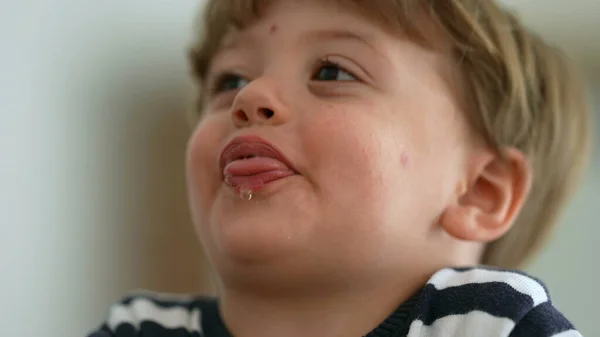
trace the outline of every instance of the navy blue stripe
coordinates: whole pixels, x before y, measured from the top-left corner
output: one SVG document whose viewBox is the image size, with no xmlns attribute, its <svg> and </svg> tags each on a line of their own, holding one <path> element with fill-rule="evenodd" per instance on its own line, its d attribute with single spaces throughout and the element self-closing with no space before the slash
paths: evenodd
<svg viewBox="0 0 600 337">
<path fill-rule="evenodd" d="M 106 332 L 100 331 L 101 332 L 96 332 L 89 335 L 88 337 L 111 337 L 111 335 Z"/>
<path fill-rule="evenodd" d="M 102 326 L 95 331 L 94 331 L 89 334 L 88 333 L 88 337 L 113 337 L 113 335 L 111 331 L 106 324 L 103 324 Z"/>
<path fill-rule="evenodd" d="M 517 324 L 513 331 L 511 332 L 510 337 L 548 337 L 569 330 L 574 329 L 573 325 L 549 302 L 546 302 L 537 306 L 528 313 Z"/>
<path fill-rule="evenodd" d="M 222 320 L 219 309 L 219 303 L 217 300 L 209 301 L 205 301 L 202 310 L 202 328 L 205 334 L 205 337 L 232 337 L 232 334 L 230 333 Z"/>
<path fill-rule="evenodd" d="M 423 290 L 419 306 L 421 311 L 421 316 L 417 318 L 424 322 L 425 325 L 430 325 L 435 321 L 450 315 L 457 315 L 466 314 L 472 311 L 482 311 L 496 317 L 508 318 L 516 322 L 520 320 L 533 306 L 533 300 L 529 295 L 523 294 L 517 291 L 508 284 L 500 282 L 476 283 L 452 287 L 441 290 L 436 289 L 433 285 L 429 284 Z"/>
<path fill-rule="evenodd" d="M 89 337 L 141 337 L 139 336 L 148 337 L 202 337 L 199 332 L 189 332 L 189 330 L 185 328 L 169 329 L 162 326 L 154 322 L 145 321 L 140 324 L 140 331 L 137 331 L 134 326 L 128 323 L 120 324 L 113 335 L 105 331 L 99 331 L 91 334 Z"/>
<path fill-rule="evenodd" d="M 475 267 L 467 267 L 451 268 L 457 272 L 467 272 L 473 270 L 484 270 L 497 272 L 511 274 L 515 274 L 523 276 L 533 280 L 539 284 L 544 290 L 546 294 L 546 296 L 550 299 L 549 291 L 545 284 L 539 279 L 522 271 L 518 270 L 508 270 L 490 266 L 479 266 Z"/>
<path fill-rule="evenodd" d="M 137 331 L 131 324 L 125 323 L 118 326 L 114 332 L 109 330 L 105 323 L 98 331 L 87 336 L 89 337 L 140 337 L 141 332 L 144 337 L 201 337 L 199 333 L 190 333 L 186 328 L 172 329 L 167 329 L 152 321 L 142 321 L 140 329 L 142 331 Z M 217 313 L 217 300 L 209 297 L 198 297 L 187 300 L 170 300 L 158 299 L 149 294 L 140 294 L 126 297 L 119 304 L 129 306 L 136 300 L 141 299 L 148 300 L 157 306 L 164 309 L 174 308 L 178 308 L 190 311 L 196 309 L 200 310 L 204 326 L 206 325 L 205 318 L 205 310 L 209 313 Z M 211 319 L 211 315 L 207 315 L 208 323 L 212 324 L 215 320 Z M 218 334 L 213 337 L 231 337 L 222 334 Z"/>
<path fill-rule="evenodd" d="M 100 331 L 93 332 L 88 335 L 88 337 L 113 337 L 112 334 L 107 331 L 102 330 L 98 330 Z"/>
<path fill-rule="evenodd" d="M 143 333 L 143 337 L 200 337 L 199 332 L 189 332 L 189 330 L 185 328 L 169 329 L 162 326 L 154 322 L 142 322 L 140 328 Z"/>
<path fill-rule="evenodd" d="M 126 323 L 124 324 L 119 325 L 121 326 L 116 327 L 114 335 L 116 337 L 137 337 L 138 333 L 133 325 Z"/>
</svg>

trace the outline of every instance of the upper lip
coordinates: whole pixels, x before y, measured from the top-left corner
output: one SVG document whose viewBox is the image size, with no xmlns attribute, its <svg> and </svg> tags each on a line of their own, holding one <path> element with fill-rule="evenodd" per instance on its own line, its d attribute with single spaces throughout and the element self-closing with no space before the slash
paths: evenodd
<svg viewBox="0 0 600 337">
<path fill-rule="evenodd" d="M 292 164 L 278 148 L 262 137 L 254 135 L 237 136 L 227 144 L 221 152 L 219 164 L 220 164 L 220 172 L 223 172 L 226 166 L 233 161 L 252 156 L 267 157 L 277 159 L 290 168 L 292 171 L 297 172 Z M 262 146 L 259 151 L 243 145 L 250 145 L 252 144 L 261 144 Z"/>
</svg>

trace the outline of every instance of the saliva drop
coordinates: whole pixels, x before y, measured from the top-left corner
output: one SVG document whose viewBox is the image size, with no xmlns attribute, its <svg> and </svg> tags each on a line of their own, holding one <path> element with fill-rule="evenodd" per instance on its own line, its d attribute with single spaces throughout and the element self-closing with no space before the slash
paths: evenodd
<svg viewBox="0 0 600 337">
<path fill-rule="evenodd" d="M 252 189 L 244 187 L 243 186 L 240 190 L 240 197 L 242 200 L 249 201 L 251 200 L 253 196 L 253 192 Z"/>
</svg>

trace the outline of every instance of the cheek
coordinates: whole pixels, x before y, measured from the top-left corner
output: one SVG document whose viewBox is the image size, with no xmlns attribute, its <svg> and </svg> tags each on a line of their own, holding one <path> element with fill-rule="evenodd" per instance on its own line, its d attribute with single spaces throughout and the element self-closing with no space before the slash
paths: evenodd
<svg viewBox="0 0 600 337">
<path fill-rule="evenodd" d="M 435 210 L 429 209 L 429 205 L 435 205 L 436 210 L 441 202 L 442 193 L 438 190 L 439 181 L 444 175 L 445 158 L 449 149 L 445 135 L 438 136 L 439 130 L 429 130 L 427 121 L 422 120 L 417 116 L 407 116 L 406 111 L 382 107 L 365 106 L 360 109 L 331 110 L 320 114 L 321 118 L 311 121 L 301 133 L 305 136 L 306 152 L 311 161 L 310 165 L 315 175 L 314 179 L 322 193 L 322 203 L 334 204 L 331 209 L 347 222 L 358 223 L 366 230 L 374 230 L 379 224 L 382 230 L 388 225 L 393 225 L 396 231 L 407 229 L 415 223 L 431 222 Z"/>
<path fill-rule="evenodd" d="M 417 237 L 417 232 L 413 228 L 417 211 L 413 211 L 416 201 L 411 192 L 416 187 L 414 150 L 405 131 L 402 126 L 373 114 L 368 116 L 364 111 L 356 111 L 346 114 L 330 113 L 318 121 L 314 121 L 302 132 L 306 155 L 311 161 L 309 170 L 313 175 L 312 179 L 315 185 L 324 224 L 318 238 L 334 240 L 332 251 L 347 254 L 357 261 L 378 256 L 380 251 L 393 252 L 401 247 L 398 243 Z M 332 246 L 332 242 L 325 242 L 324 245 Z"/>
<path fill-rule="evenodd" d="M 310 165 L 315 175 L 315 181 L 324 192 L 329 199 L 333 199 L 344 208 L 351 207 L 365 210 L 370 207 L 381 206 L 389 196 L 389 181 L 403 169 L 400 164 L 403 147 L 401 138 L 389 132 L 390 127 L 378 119 L 370 117 L 359 111 L 341 113 L 335 112 L 323 114 L 327 118 L 312 123 L 305 130 L 305 142 L 307 156 L 311 161 Z"/>
<path fill-rule="evenodd" d="M 205 210 L 208 202 L 215 193 L 219 185 L 215 183 L 220 181 L 217 162 L 219 147 L 224 136 L 221 126 L 219 127 L 217 121 L 209 119 L 201 122 L 195 129 L 188 142 L 186 167 L 188 183 L 188 190 L 192 203 L 193 210 L 201 205 Z"/>
<path fill-rule="evenodd" d="M 414 223 L 420 223 L 426 225 L 435 225 L 437 219 L 452 200 L 461 166 L 462 148 L 457 140 L 460 127 L 450 115 L 431 111 L 424 109 L 420 110 L 427 112 L 412 118 L 405 123 L 410 126 L 409 148 L 399 156 L 399 163 L 403 166 L 405 173 L 405 182 L 399 187 L 403 188 L 403 194 L 408 194 L 410 199 L 404 202 L 411 207 L 405 210 L 406 214 L 410 216 Z"/>
<path fill-rule="evenodd" d="M 407 168 L 409 168 L 411 159 L 409 153 L 407 152 L 403 152 L 400 157 L 400 162 L 402 167 Z"/>
</svg>

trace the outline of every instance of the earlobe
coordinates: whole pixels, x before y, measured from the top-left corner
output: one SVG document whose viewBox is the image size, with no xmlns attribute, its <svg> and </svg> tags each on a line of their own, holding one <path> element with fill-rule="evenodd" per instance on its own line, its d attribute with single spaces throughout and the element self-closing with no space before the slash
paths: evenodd
<svg viewBox="0 0 600 337">
<path fill-rule="evenodd" d="M 477 234 L 477 225 L 476 221 L 477 215 L 477 210 L 472 207 L 466 207 L 457 203 L 448 207 L 444 212 L 441 219 L 441 223 L 445 231 L 452 236 L 457 239 L 465 241 L 480 241 L 476 239 Z"/>
<path fill-rule="evenodd" d="M 524 155 L 516 149 L 506 149 L 503 158 L 492 152 L 479 153 L 471 158 L 466 176 L 457 190 L 456 200 L 446 208 L 440 220 L 442 226 L 447 233 L 460 240 L 480 242 L 489 242 L 497 239 L 506 233 L 511 227 L 527 196 L 531 182 L 531 170 Z"/>
</svg>

